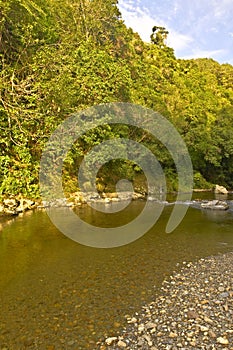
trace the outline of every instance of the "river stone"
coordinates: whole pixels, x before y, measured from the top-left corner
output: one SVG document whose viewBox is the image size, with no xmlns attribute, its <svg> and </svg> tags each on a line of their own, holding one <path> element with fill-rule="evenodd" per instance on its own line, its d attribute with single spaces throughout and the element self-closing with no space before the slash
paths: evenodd
<svg viewBox="0 0 233 350">
<path fill-rule="evenodd" d="M 34 205 L 35 207 L 35 203 L 34 201 L 22 198 L 23 199 L 20 199 L 18 207 L 16 209 L 17 212 L 23 212 L 27 210 L 33 209 Z"/>
<path fill-rule="evenodd" d="M 211 200 L 211 201 L 201 203 L 201 208 L 205 209 L 220 210 L 225 210 L 229 209 L 229 206 L 226 201 L 215 200 Z"/>
<path fill-rule="evenodd" d="M 228 191 L 224 186 L 216 185 L 214 191 L 216 194 L 228 194 Z"/>
<path fill-rule="evenodd" d="M 119 340 L 117 344 L 118 346 L 122 348 L 126 348 L 127 344 L 121 340 Z"/>
<path fill-rule="evenodd" d="M 229 294 L 228 292 L 224 292 L 220 294 L 219 297 L 220 298 L 226 298 L 230 295 Z"/>
<path fill-rule="evenodd" d="M 205 332 L 209 331 L 209 328 L 205 326 L 200 326 L 200 330 L 201 332 Z"/>
<path fill-rule="evenodd" d="M 105 342 L 107 345 L 111 345 L 119 338 L 115 337 L 110 337 L 106 339 Z"/>
<path fill-rule="evenodd" d="M 138 327 L 138 332 L 143 332 L 145 327 L 144 324 L 140 324 Z"/>
<path fill-rule="evenodd" d="M 160 291 L 153 302 L 143 307 L 140 312 L 135 313 L 137 319 L 137 323 L 127 325 L 119 339 L 126 342 L 128 350 L 152 350 L 152 343 L 156 349 L 163 350 L 173 350 L 204 349 L 208 350 L 222 348 L 220 349 L 232 350 L 229 344 L 233 344 L 232 313 L 233 291 L 232 293 L 233 252 L 198 260 L 195 264 L 185 263 L 183 268 L 166 279 L 163 283 Z M 219 299 L 220 293 L 228 293 L 229 299 Z M 115 343 L 107 350 L 119 350 L 119 346 Z M 153 334 L 147 324 L 153 324 L 155 331 Z"/>
<path fill-rule="evenodd" d="M 7 215 L 12 216 L 19 214 L 15 211 L 17 210 L 11 209 L 13 210 L 6 208 L 4 210 L 4 215 L 5 215 L 9 216 Z"/>
<path fill-rule="evenodd" d="M 206 316 L 204 316 L 204 321 L 210 324 L 213 324 L 215 322 L 213 320 Z"/>
<path fill-rule="evenodd" d="M 114 198 L 118 198 L 118 193 L 117 192 L 113 192 L 111 193 L 103 193 L 103 197 L 106 197 L 111 199 Z"/>
<path fill-rule="evenodd" d="M 211 330 L 209 330 L 209 336 L 212 338 L 216 338 L 216 334 Z"/>
<path fill-rule="evenodd" d="M 195 319 L 199 318 L 199 316 L 197 312 L 193 310 L 189 310 L 187 314 L 188 319 Z"/>
<path fill-rule="evenodd" d="M 221 344 L 222 345 L 228 345 L 229 343 L 228 339 L 222 337 L 218 337 L 217 339 L 217 343 Z"/>
<path fill-rule="evenodd" d="M 3 202 L 4 207 L 12 209 L 14 208 L 14 209 L 16 208 L 18 204 L 16 200 L 17 199 L 4 199 Z"/>
<path fill-rule="evenodd" d="M 73 340 L 69 341 L 67 343 L 68 346 L 71 346 L 75 344 L 76 342 Z"/>
<path fill-rule="evenodd" d="M 157 327 L 157 325 L 156 324 L 152 322 L 149 322 L 145 324 L 146 331 L 147 330 L 149 330 Z"/>
<path fill-rule="evenodd" d="M 145 343 L 145 342 L 144 338 L 138 338 L 137 343 L 138 347 L 142 347 Z"/>
<path fill-rule="evenodd" d="M 219 293 L 220 292 L 224 292 L 225 290 L 225 288 L 221 286 L 218 288 Z"/>
<path fill-rule="evenodd" d="M 174 332 L 170 332 L 169 335 L 170 338 L 177 338 L 178 336 L 178 334 Z"/>
<path fill-rule="evenodd" d="M 127 321 L 129 324 L 132 323 L 136 323 L 137 322 L 137 318 L 134 317 L 132 318 Z M 153 327 L 152 326 L 152 328 L 153 328 Z"/>
</svg>

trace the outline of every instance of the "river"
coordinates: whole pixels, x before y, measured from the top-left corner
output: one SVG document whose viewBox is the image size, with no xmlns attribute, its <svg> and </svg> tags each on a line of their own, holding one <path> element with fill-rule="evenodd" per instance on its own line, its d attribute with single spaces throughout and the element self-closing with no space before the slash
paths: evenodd
<svg viewBox="0 0 233 350">
<path fill-rule="evenodd" d="M 0 299 L 1 303 L 0 322 L 0 348 L 5 350 L 32 349 L 50 350 L 55 349 L 94 349 L 96 341 L 120 332 L 125 323 L 125 316 L 134 314 L 144 304 L 151 301 L 159 290 L 162 281 L 175 270 L 178 270 L 183 261 L 193 261 L 200 258 L 233 250 L 233 204 L 229 211 L 217 212 L 190 207 L 181 224 L 170 234 L 165 233 L 165 228 L 173 206 L 166 206 L 159 220 L 149 232 L 133 243 L 117 248 L 101 249 L 84 246 L 71 240 L 58 231 L 50 221 L 45 211 L 41 210 L 29 212 L 10 221 L 1 219 L 0 244 Z M 78 210 L 80 216 L 91 222 L 112 226 L 122 222 L 118 214 L 98 214 L 87 206 Z M 124 217 L 129 221 L 142 210 L 144 202 L 134 200 L 124 212 Z M 196 197 L 205 196 L 196 193 Z"/>
</svg>

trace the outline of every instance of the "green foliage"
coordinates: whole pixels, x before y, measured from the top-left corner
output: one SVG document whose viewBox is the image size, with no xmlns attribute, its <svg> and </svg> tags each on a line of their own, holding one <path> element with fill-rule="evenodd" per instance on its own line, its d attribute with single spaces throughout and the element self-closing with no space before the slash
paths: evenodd
<svg viewBox="0 0 233 350">
<path fill-rule="evenodd" d="M 155 26 L 152 28 L 151 41 L 152 43 L 159 46 L 160 48 L 166 46 L 165 43 L 166 38 L 167 40 L 167 36 L 169 33 L 164 27 L 156 26 Z"/>
<path fill-rule="evenodd" d="M 203 189 L 209 189 L 213 188 L 213 184 L 210 183 L 206 181 L 206 180 L 202 175 L 200 172 L 195 172 L 193 177 L 194 181 L 194 188 Z"/>
<path fill-rule="evenodd" d="M 46 142 L 53 131 L 69 114 L 100 103 L 120 101 L 139 104 L 159 112 L 170 120 L 182 135 L 189 149 L 195 171 L 195 185 L 199 187 L 207 187 L 209 183 L 219 183 L 233 188 L 233 94 L 233 67 L 229 64 L 220 64 L 211 59 L 184 60 L 176 59 L 173 49 L 166 46 L 166 37 L 168 33 L 165 28 L 156 26 L 152 30 L 151 43 L 144 43 L 138 35 L 124 25 L 117 4 L 117 0 L 28 0 L 0 0 L 0 163 L 0 195 L 15 194 L 21 193 L 33 197 L 39 196 L 38 176 L 41 153 Z M 173 161 L 165 148 L 156 140 L 142 130 L 124 125 L 112 125 L 96 129 L 86 134 L 75 143 L 65 159 L 63 177 L 68 192 L 77 190 L 77 168 L 85 155 L 94 146 L 105 140 L 116 137 L 128 138 L 142 143 L 154 153 L 167 174 L 168 189 L 177 190 L 176 170 Z M 108 163 L 99 172 L 99 185 L 103 190 L 110 182 L 112 187 L 122 177 L 126 177 L 135 182 L 143 176 L 139 167 L 131 162 L 116 160 Z"/>
</svg>

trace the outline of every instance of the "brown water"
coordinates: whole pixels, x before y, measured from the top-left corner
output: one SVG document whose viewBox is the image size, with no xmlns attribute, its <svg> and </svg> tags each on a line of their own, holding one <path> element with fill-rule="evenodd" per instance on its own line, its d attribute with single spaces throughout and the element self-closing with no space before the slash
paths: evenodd
<svg viewBox="0 0 233 350">
<path fill-rule="evenodd" d="M 3 229 L 0 235 L 0 300 L 1 304 L 0 321 L 0 349 L 86 349 L 94 349 L 96 341 L 106 335 L 115 335 L 124 325 L 126 314 L 131 315 L 147 302 L 152 300 L 164 277 L 179 269 L 178 263 L 228 251 L 233 251 L 233 211 L 221 212 L 212 212 L 190 208 L 180 226 L 171 235 L 164 232 L 172 207 L 167 206 L 158 222 L 148 233 L 138 240 L 123 247 L 108 249 L 101 249 L 86 247 L 72 241 L 60 233 L 52 224 L 44 211 L 30 212 L 9 222 L 2 222 Z M 87 207 L 79 210 L 79 215 L 91 222 L 104 226 L 113 225 L 115 220 L 118 225 L 121 221 L 119 216 L 100 215 Z M 128 209 L 124 211 L 124 218 L 130 220 L 139 213 L 143 206 L 143 202 L 133 202 Z"/>
</svg>

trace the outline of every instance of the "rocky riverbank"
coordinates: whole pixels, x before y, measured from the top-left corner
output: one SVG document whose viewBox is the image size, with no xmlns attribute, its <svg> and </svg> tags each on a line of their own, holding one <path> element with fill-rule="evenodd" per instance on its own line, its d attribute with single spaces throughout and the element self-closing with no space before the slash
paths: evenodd
<svg viewBox="0 0 233 350">
<path fill-rule="evenodd" d="M 15 216 L 28 210 L 31 210 L 36 208 L 39 206 L 39 202 L 37 201 L 20 197 L 16 197 L 4 198 L 0 204 L 0 216 Z"/>
<path fill-rule="evenodd" d="M 44 202 L 40 200 L 33 200 L 25 198 L 18 196 L 13 197 L 5 198 L 0 202 L 0 216 L 14 216 L 29 210 L 36 209 L 36 208 L 40 209 L 52 207 L 75 207 L 92 202 L 107 203 L 123 201 L 143 199 L 146 199 L 146 196 L 142 194 L 134 192 L 108 193 L 103 193 L 101 195 L 94 193 L 87 193 L 77 192 L 68 196 L 68 198 L 55 199 L 50 201 Z"/>
<path fill-rule="evenodd" d="M 180 271 L 174 274 L 168 279 L 163 282 L 160 292 L 156 299 L 148 305 L 144 306 L 141 311 L 133 316 L 127 318 L 127 324 L 120 336 L 111 335 L 102 342 L 98 343 L 96 348 L 101 350 L 126 349 L 158 350 L 162 349 L 171 350 L 216 350 L 220 349 L 229 350 L 233 350 L 233 252 L 200 260 L 196 263 L 184 263 Z"/>
<path fill-rule="evenodd" d="M 162 200 L 164 204 L 175 204 L 173 203 L 169 203 L 164 200 L 164 193 L 151 194 L 147 194 L 146 190 L 140 191 L 141 190 L 133 192 L 119 192 L 121 193 L 111 192 L 107 193 L 103 192 L 99 193 L 85 192 L 76 192 L 68 195 L 67 198 L 56 199 L 49 201 L 43 203 L 41 199 L 37 200 L 33 200 L 26 198 L 19 194 L 19 195 L 7 197 L 0 200 L 0 216 L 14 216 L 29 210 L 37 208 L 41 209 L 51 207 L 75 207 L 84 204 L 92 202 L 109 203 L 113 202 L 143 199 L 144 200 L 155 201 Z M 216 194 L 222 194 L 226 195 L 229 193 L 227 189 L 222 186 L 216 185 L 215 188 L 209 189 L 194 189 L 193 192 L 213 192 Z M 210 209 L 219 209 L 217 205 L 212 201 Z M 228 205 L 222 201 L 222 209 L 228 209 Z M 194 202 L 189 204 L 197 205 L 202 203 L 193 201 Z"/>
<path fill-rule="evenodd" d="M 209 200 L 175 201 L 166 201 L 163 194 L 151 194 L 149 195 L 136 192 L 102 193 L 101 194 L 89 192 L 85 193 L 79 192 L 68 195 L 67 198 L 57 198 L 49 201 L 33 200 L 19 196 L 4 198 L 0 203 L 0 216 L 9 216 L 7 217 L 15 216 L 26 211 L 38 208 L 38 209 L 67 207 L 73 208 L 93 202 L 97 203 L 108 204 L 116 202 L 136 200 L 145 200 L 163 203 L 163 205 L 167 205 L 182 204 L 191 206 L 197 209 L 228 210 L 232 205 L 233 201 L 219 200 L 219 199 L 208 201 Z"/>
</svg>

